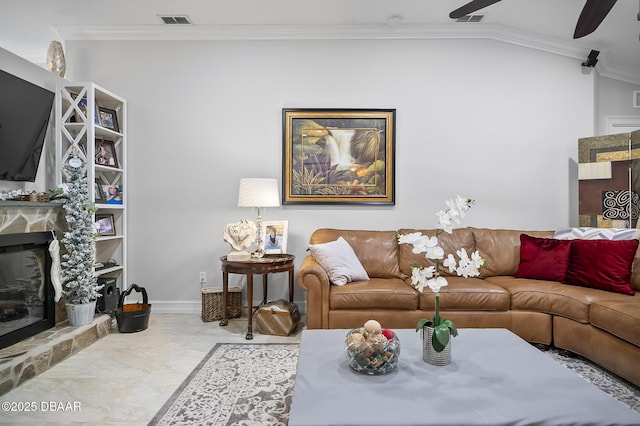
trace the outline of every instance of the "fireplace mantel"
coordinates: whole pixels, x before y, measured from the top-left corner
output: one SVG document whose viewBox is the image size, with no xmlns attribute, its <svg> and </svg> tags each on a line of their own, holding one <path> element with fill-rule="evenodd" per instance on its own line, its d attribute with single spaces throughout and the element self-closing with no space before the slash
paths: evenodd
<svg viewBox="0 0 640 426">
<path fill-rule="evenodd" d="M 66 227 L 65 214 L 62 201 L 46 202 L 14 201 L 0 201 L 0 234 L 20 233 L 46 231 L 63 231 Z"/>
</svg>

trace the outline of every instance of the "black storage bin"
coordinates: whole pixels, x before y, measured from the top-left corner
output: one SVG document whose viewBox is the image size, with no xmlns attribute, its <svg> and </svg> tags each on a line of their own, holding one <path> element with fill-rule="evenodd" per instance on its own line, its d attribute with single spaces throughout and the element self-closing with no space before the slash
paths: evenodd
<svg viewBox="0 0 640 426">
<path fill-rule="evenodd" d="M 128 333 L 141 331 L 147 329 L 150 315 L 151 306 L 148 302 L 148 296 L 144 287 L 140 287 L 132 283 L 126 291 L 121 294 L 117 308 L 115 313 L 119 332 L 122 333 Z M 124 299 L 134 290 L 143 294 L 143 303 L 128 304 L 124 304 Z"/>
</svg>

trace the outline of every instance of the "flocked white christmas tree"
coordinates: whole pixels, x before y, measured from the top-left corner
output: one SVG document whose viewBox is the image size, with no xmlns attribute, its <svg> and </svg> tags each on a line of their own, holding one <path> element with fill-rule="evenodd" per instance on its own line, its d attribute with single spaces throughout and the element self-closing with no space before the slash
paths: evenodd
<svg viewBox="0 0 640 426">
<path fill-rule="evenodd" d="M 95 256 L 95 247 L 94 243 L 95 229 L 92 218 L 92 205 L 89 201 L 87 179 L 83 172 L 82 162 L 75 156 L 64 167 L 67 184 L 64 192 L 67 199 L 64 205 L 66 212 L 66 219 L 69 231 L 65 232 L 62 242 L 67 252 L 62 257 L 62 263 L 64 286 L 63 292 L 70 303 L 76 304 L 89 303 L 96 300 L 100 295 L 99 290 L 103 287 L 97 284 L 97 277 L 94 270 Z"/>
</svg>

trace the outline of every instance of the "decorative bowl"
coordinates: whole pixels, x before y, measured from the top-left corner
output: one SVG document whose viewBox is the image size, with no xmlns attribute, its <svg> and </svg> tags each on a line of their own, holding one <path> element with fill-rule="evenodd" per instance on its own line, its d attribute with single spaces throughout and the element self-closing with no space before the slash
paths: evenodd
<svg viewBox="0 0 640 426">
<path fill-rule="evenodd" d="M 350 330 L 347 334 L 345 340 L 345 354 L 349 364 L 350 368 L 359 373 L 371 375 L 377 375 L 389 373 L 396 368 L 400 351 L 400 343 L 397 335 L 390 330 L 384 330 L 384 334 L 391 337 L 386 337 L 381 332 L 374 336 L 368 336 L 363 327 Z"/>
</svg>

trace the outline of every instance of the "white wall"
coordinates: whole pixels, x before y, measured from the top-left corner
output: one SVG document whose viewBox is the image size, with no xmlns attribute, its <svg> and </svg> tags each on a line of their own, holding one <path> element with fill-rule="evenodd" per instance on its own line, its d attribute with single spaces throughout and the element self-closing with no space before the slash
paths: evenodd
<svg viewBox="0 0 640 426">
<path fill-rule="evenodd" d="M 254 219 L 254 211 L 236 207 L 240 177 L 281 177 L 282 107 L 353 108 L 397 108 L 396 159 L 396 205 L 392 207 L 290 206 L 267 209 L 264 220 L 289 220 L 289 251 L 297 256 L 296 266 L 302 261 L 310 234 L 317 228 L 391 229 L 435 226 L 435 212 L 444 207 L 444 200 L 458 193 L 478 200 L 464 225 L 526 229 L 555 229 L 577 223 L 577 138 L 591 136 L 594 128 L 594 75 L 584 75 L 577 60 L 489 40 L 281 41 L 66 42 L 68 78 L 77 81 L 91 80 L 129 100 L 129 187 L 125 196 L 129 207 L 129 279 L 147 288 L 155 309 L 180 309 L 180 302 L 199 310 L 199 271 L 206 271 L 211 285 L 221 286 L 218 257 L 230 251 L 221 234 L 225 224 L 245 218 Z M 273 277 L 269 299 L 286 296 L 285 275 Z M 296 301 L 304 301 L 304 294 L 298 289 Z M 230 284 L 244 282 L 235 275 Z"/>
<path fill-rule="evenodd" d="M 631 122 L 636 124 L 640 123 L 640 109 L 633 107 L 633 91 L 640 91 L 640 86 L 600 76 L 597 80 L 597 93 L 598 129 L 597 134 L 602 135 L 610 133 L 607 123 L 607 118 L 621 124 Z M 613 133 L 621 133 L 617 131 Z"/>
</svg>

